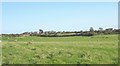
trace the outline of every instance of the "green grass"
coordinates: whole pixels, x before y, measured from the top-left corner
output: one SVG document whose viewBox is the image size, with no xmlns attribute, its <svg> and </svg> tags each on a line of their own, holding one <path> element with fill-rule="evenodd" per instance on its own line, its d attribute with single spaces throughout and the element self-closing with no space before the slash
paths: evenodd
<svg viewBox="0 0 120 66">
<path fill-rule="evenodd" d="M 118 58 L 118 36 L 116 35 L 97 35 L 99 36 L 85 37 L 80 36 L 68 37 L 33 37 L 15 37 L 11 38 L 5 37 L 2 38 L 3 42 L 2 43 L 2 63 L 5 64 L 117 64 Z"/>
</svg>

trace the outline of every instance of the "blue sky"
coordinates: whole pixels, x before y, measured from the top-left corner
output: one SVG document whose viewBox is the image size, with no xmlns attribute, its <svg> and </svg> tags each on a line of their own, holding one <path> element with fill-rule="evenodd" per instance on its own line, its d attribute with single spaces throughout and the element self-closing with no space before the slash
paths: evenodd
<svg viewBox="0 0 120 66">
<path fill-rule="evenodd" d="M 85 30 L 89 30 L 90 27 L 94 27 L 92 28 L 97 29 L 100 27 L 107 28 L 111 27 L 114 28 L 118 28 L 118 6 L 117 2 L 5 2 L 3 3 L 2 4 L 2 33 L 21 33 L 27 31 L 38 31 L 38 29 L 42 29 L 45 31 L 53 30 L 58 31 L 76 31 Z"/>
<path fill-rule="evenodd" d="M 0 0 L 3 2 L 118 2 L 120 0 Z"/>
</svg>

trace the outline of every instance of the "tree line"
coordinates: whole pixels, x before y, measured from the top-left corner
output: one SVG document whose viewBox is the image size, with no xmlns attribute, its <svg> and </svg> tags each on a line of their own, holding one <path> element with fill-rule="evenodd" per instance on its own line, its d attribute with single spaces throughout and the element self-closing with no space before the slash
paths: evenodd
<svg viewBox="0 0 120 66">
<path fill-rule="evenodd" d="M 90 27 L 89 31 L 81 31 L 83 30 L 79 31 L 57 31 L 59 32 L 53 31 L 45 31 L 45 32 L 41 29 L 39 29 L 39 32 L 35 31 L 36 32 L 26 32 L 19 34 L 2 34 L 3 38 L 5 36 L 11 37 L 15 37 L 28 36 L 34 36 L 47 37 L 62 37 L 75 36 L 88 36 L 101 35 L 106 35 L 115 34 L 119 34 L 120 30 L 120 29 L 106 28 L 108 29 L 102 30 L 104 29 L 100 27 L 98 30 L 94 30 L 94 28 L 92 27 Z"/>
</svg>

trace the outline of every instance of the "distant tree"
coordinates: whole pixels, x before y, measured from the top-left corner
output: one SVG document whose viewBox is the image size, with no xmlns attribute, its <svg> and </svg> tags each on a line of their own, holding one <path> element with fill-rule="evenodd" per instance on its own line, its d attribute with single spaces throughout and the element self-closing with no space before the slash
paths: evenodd
<svg viewBox="0 0 120 66">
<path fill-rule="evenodd" d="M 90 29 L 90 32 L 94 32 L 94 31 L 93 27 L 90 27 L 89 31 Z"/>
<path fill-rule="evenodd" d="M 103 28 L 99 27 L 99 31 L 98 29 L 97 34 L 103 34 Z"/>
<path fill-rule="evenodd" d="M 43 32 L 43 30 L 41 29 L 39 29 L 39 34 L 42 34 Z"/>
<path fill-rule="evenodd" d="M 108 28 L 104 30 L 104 34 L 113 34 L 113 28 Z"/>
<path fill-rule="evenodd" d="M 93 27 L 90 27 L 89 32 L 87 32 L 88 35 L 93 36 L 95 33 Z"/>
<path fill-rule="evenodd" d="M 103 28 L 99 27 L 99 31 L 103 31 Z"/>
</svg>

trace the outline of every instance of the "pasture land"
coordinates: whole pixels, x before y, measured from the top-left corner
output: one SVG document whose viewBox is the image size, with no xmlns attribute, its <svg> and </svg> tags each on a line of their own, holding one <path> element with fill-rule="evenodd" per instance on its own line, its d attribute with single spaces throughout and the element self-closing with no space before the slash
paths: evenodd
<svg viewBox="0 0 120 66">
<path fill-rule="evenodd" d="M 24 37 L 3 37 L 2 40 L 2 63 L 5 64 L 117 64 L 118 62 L 118 36 L 116 35 L 98 35 L 96 36 L 87 37 L 83 36 L 65 37 L 38 37 L 34 36 Z"/>
</svg>

